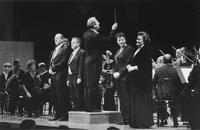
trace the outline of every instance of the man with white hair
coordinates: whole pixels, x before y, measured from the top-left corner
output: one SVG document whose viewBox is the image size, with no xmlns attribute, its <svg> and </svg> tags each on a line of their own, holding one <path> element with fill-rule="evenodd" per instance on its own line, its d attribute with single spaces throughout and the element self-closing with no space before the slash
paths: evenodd
<svg viewBox="0 0 200 130">
<path fill-rule="evenodd" d="M 70 107 L 69 89 L 66 84 L 67 80 L 67 62 L 69 58 L 71 51 L 71 50 L 66 43 L 67 42 L 69 42 L 68 39 L 64 39 L 63 35 L 59 33 L 57 34 L 56 34 L 54 39 L 55 43 L 56 46 L 54 52 L 53 50 L 51 54 L 49 74 L 51 74 L 51 83 L 53 95 L 55 110 L 56 111 L 55 118 L 51 119 L 52 120 L 68 120 L 68 111 Z"/>
<path fill-rule="evenodd" d="M 86 111 L 97 111 L 101 110 L 101 93 L 98 87 L 99 80 L 102 69 L 102 55 L 105 51 L 111 44 L 113 39 L 114 42 L 114 33 L 117 28 L 117 23 L 115 23 L 112 25 L 112 29 L 109 37 L 105 37 L 100 35 L 98 31 L 100 28 L 100 24 L 98 20 L 94 17 L 92 17 L 88 19 L 87 23 L 87 27 L 89 28 L 83 35 L 83 43 L 86 55 L 85 57 L 84 70 L 85 71 L 84 75 L 85 93 L 84 92 L 85 99 Z"/>
</svg>

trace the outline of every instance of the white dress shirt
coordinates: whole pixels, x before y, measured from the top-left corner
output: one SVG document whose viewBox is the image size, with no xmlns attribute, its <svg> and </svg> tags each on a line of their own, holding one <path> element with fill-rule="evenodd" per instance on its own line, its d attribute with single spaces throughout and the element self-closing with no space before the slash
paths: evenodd
<svg viewBox="0 0 200 130">
<path fill-rule="evenodd" d="M 68 64 L 70 64 L 76 54 L 80 48 L 81 47 L 79 47 L 75 49 L 72 53 L 69 59 Z M 72 74 L 70 67 L 69 65 L 68 67 L 68 73 L 71 74 Z"/>
<path fill-rule="evenodd" d="M 134 58 L 141 49 L 144 45 L 143 45 L 137 49 L 134 54 L 133 56 Z"/>
<path fill-rule="evenodd" d="M 53 53 L 52 59 L 54 59 L 57 55 L 59 50 L 63 44 L 63 43 L 59 45 L 58 45 L 55 49 Z"/>
</svg>

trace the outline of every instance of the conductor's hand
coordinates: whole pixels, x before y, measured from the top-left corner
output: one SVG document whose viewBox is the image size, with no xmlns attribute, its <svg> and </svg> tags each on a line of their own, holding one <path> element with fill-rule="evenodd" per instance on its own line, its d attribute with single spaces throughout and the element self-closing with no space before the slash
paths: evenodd
<svg viewBox="0 0 200 130">
<path fill-rule="evenodd" d="M 116 30 L 118 26 L 117 22 L 116 24 L 115 22 L 112 26 L 112 30 Z"/>
<path fill-rule="evenodd" d="M 30 93 L 28 91 L 26 94 L 28 98 L 31 98 L 32 97 Z"/>
<path fill-rule="evenodd" d="M 118 72 L 114 72 L 113 75 L 114 78 L 117 79 L 120 77 L 120 73 Z"/>
<path fill-rule="evenodd" d="M 69 88 L 69 83 L 68 79 L 66 83 L 67 85 Z"/>
<path fill-rule="evenodd" d="M 77 84 L 80 84 L 81 83 L 81 79 L 79 77 L 77 80 Z"/>
</svg>

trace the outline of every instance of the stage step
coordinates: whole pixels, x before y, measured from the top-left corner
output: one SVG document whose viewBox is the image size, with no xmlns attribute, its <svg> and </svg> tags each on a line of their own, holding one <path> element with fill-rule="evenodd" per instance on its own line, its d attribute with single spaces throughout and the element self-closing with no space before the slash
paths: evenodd
<svg viewBox="0 0 200 130">
<path fill-rule="evenodd" d="M 106 123 L 114 124 L 121 121 L 122 117 L 121 118 L 121 113 L 117 111 L 108 111 L 96 112 L 92 112 L 76 111 L 69 111 L 69 122 L 78 123 L 96 124 L 108 124 Z"/>
</svg>

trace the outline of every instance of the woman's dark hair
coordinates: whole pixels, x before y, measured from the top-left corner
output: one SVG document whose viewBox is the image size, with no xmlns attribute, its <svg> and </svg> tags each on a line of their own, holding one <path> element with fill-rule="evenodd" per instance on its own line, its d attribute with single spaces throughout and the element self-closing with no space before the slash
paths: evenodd
<svg viewBox="0 0 200 130">
<path fill-rule="evenodd" d="M 13 62 L 14 67 L 15 66 L 19 66 L 17 65 L 21 62 L 23 62 L 19 59 L 15 59 Z"/>
<path fill-rule="evenodd" d="M 121 32 L 120 32 L 116 34 L 116 38 L 122 37 L 126 38 L 125 34 Z"/>
<path fill-rule="evenodd" d="M 29 70 L 30 69 L 31 65 L 36 64 L 35 60 L 29 60 L 27 63 L 27 70 Z"/>
<path fill-rule="evenodd" d="M 148 43 L 152 42 L 151 41 L 148 33 L 143 31 L 141 31 L 136 34 L 142 36 L 145 44 Z"/>
</svg>

